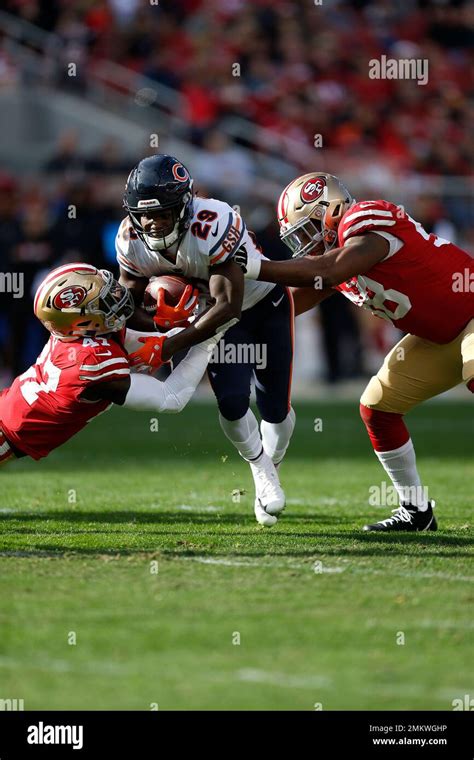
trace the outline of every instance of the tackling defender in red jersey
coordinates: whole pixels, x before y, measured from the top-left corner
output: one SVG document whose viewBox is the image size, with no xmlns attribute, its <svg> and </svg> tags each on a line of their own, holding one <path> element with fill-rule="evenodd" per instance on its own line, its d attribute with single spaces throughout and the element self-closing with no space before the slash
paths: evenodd
<svg viewBox="0 0 474 760">
<path fill-rule="evenodd" d="M 468 253 L 448 241 L 428 233 L 399 206 L 383 200 L 355 202 L 343 184 L 335 176 L 317 172 L 299 177 L 286 187 L 279 200 L 278 213 L 281 237 L 298 260 L 282 262 L 247 260 L 245 251 L 240 251 L 233 259 L 242 266 L 247 277 L 294 286 L 295 312 L 300 315 L 338 290 L 357 305 L 392 323 L 408 334 L 391 350 L 378 373 L 370 381 L 361 398 L 360 411 L 376 454 L 399 494 L 400 505 L 389 518 L 364 526 L 365 530 L 390 531 L 437 530 L 436 520 L 417 471 L 415 451 L 402 416 L 416 405 L 461 383 L 474 393 L 474 261 Z"/>
<path fill-rule="evenodd" d="M 211 352 L 221 334 L 194 347 L 163 383 L 152 377 L 130 373 L 131 366 L 144 368 L 143 357 L 148 356 L 150 366 L 157 368 L 161 363 L 161 348 L 168 337 L 127 331 L 124 325 L 135 309 L 131 293 L 116 281 L 111 273 L 86 264 L 70 264 L 53 270 L 39 286 L 34 303 L 35 314 L 51 333 L 51 337 L 33 366 L 14 380 L 11 386 L 0 393 L 0 465 L 19 457 L 29 456 L 36 460 L 44 457 L 73 436 L 95 417 L 108 409 L 113 403 L 135 409 L 150 409 L 156 412 L 179 412 L 190 399 L 206 368 Z M 143 340 L 146 345 L 135 353 L 129 354 L 126 349 L 136 349 Z"/>
</svg>

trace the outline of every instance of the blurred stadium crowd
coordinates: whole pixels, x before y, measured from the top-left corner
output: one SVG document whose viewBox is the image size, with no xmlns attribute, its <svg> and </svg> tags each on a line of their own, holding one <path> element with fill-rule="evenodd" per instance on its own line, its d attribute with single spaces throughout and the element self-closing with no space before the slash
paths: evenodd
<svg viewBox="0 0 474 760">
<path fill-rule="evenodd" d="M 401 203 L 405 199 L 391 196 L 389 177 L 434 176 L 440 191 L 431 195 L 426 193 L 407 203 L 410 213 L 427 228 L 468 247 L 473 241 L 472 203 L 468 195 L 443 191 L 443 181 L 470 176 L 472 165 L 472 143 L 470 139 L 474 5 L 461 2 L 369 0 L 323 1 L 324 13 L 310 0 L 97 0 L 7 0 L 2 4 L 5 11 L 60 37 L 63 68 L 72 60 L 81 63 L 79 77 L 60 76 L 54 86 L 75 92 L 88 91 L 88 73 L 100 59 L 114 61 L 178 93 L 180 116 L 187 129 L 184 138 L 201 149 L 191 168 L 202 194 L 215 195 L 245 208 L 245 195 L 258 179 L 258 170 L 247 151 L 248 137 L 233 140 L 219 125 L 234 113 L 271 136 L 273 152 L 293 162 L 296 174 L 316 168 L 343 174 L 344 167 L 364 164 L 366 170 L 354 192 L 359 198 L 375 185 L 381 195 Z M 64 132 L 53 154 L 38 173 L 19 177 L 5 172 L 0 175 L 0 270 L 24 272 L 26 294 L 30 294 L 42 273 L 53 265 L 77 258 L 114 269 L 113 237 L 122 215 L 121 198 L 126 175 L 137 159 L 112 138 L 93 154 L 84 153 L 78 133 Z M 325 354 L 325 377 L 330 382 L 370 372 L 366 356 L 369 345 L 383 352 L 385 342 L 395 339 L 383 323 L 367 330 L 365 321 L 342 297 L 336 296 L 320 308 L 321 347 Z M 2 293 L 0 312 L 0 366 L 5 380 L 24 369 L 33 358 L 43 337 L 42 328 L 31 319 L 31 300 Z M 429 81 L 424 87 L 410 80 L 369 79 L 367 62 L 384 54 L 396 58 L 420 58 L 429 60 Z M 256 232 L 267 256 L 284 257 L 272 212 L 276 198 L 260 202 L 265 211 Z M 307 166 L 306 153 L 294 152 L 295 143 L 312 150 L 315 132 L 323 136 L 323 146 L 337 161 L 330 166 Z M 0 86 L 22 86 L 13 59 L 0 49 Z M 375 164 L 384 170 L 374 177 L 369 174 Z"/>
</svg>

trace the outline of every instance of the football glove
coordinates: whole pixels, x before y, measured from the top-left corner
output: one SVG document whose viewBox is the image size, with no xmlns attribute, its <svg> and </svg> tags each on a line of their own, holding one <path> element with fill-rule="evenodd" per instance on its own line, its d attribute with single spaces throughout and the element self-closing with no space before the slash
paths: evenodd
<svg viewBox="0 0 474 760">
<path fill-rule="evenodd" d="M 162 328 L 169 329 L 178 325 L 183 326 L 192 314 L 198 303 L 198 290 L 189 283 L 185 288 L 177 306 L 169 306 L 165 301 L 166 290 L 163 288 L 158 289 L 157 306 L 153 319 L 158 328 Z"/>
<path fill-rule="evenodd" d="M 145 345 L 128 356 L 129 360 L 131 366 L 140 372 L 146 372 L 150 373 L 157 370 L 164 364 L 170 361 L 162 361 L 162 349 L 167 336 L 157 336 L 148 337 L 141 337 L 137 340 Z"/>
</svg>

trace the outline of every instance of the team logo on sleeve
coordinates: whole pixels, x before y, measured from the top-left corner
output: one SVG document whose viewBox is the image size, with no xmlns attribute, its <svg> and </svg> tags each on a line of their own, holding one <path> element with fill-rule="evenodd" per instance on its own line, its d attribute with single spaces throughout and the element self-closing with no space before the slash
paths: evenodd
<svg viewBox="0 0 474 760">
<path fill-rule="evenodd" d="M 61 310 L 62 309 L 76 307 L 83 303 L 87 295 L 87 291 L 81 286 L 69 286 L 60 291 L 54 298 L 53 303 L 54 308 Z"/>
<path fill-rule="evenodd" d="M 309 179 L 303 186 L 301 190 L 301 198 L 304 203 L 310 203 L 315 201 L 321 194 L 326 186 L 326 182 L 323 178 L 315 177 Z"/>
<path fill-rule="evenodd" d="M 172 172 L 175 179 L 180 182 L 184 182 L 188 181 L 189 175 L 187 171 L 183 165 L 179 163 L 175 163 L 172 168 Z"/>
</svg>

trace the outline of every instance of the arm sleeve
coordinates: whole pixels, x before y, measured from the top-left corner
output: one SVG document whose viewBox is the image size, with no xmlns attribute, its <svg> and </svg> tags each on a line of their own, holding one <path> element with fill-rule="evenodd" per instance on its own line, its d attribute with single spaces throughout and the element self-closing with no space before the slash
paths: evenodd
<svg viewBox="0 0 474 760">
<path fill-rule="evenodd" d="M 194 393 L 204 373 L 216 342 L 213 338 L 190 349 L 187 355 L 171 373 L 165 381 L 161 382 L 154 378 L 146 375 L 136 374 L 131 374 L 131 385 L 123 407 L 138 410 L 174 413 L 182 411 Z"/>
</svg>

